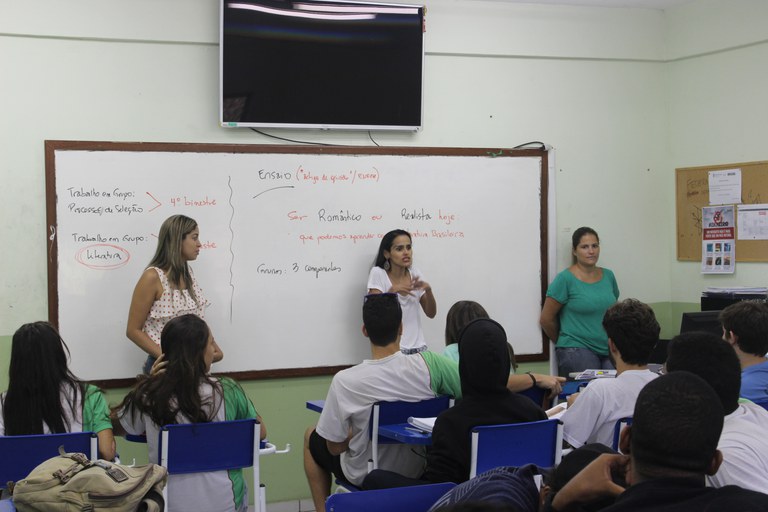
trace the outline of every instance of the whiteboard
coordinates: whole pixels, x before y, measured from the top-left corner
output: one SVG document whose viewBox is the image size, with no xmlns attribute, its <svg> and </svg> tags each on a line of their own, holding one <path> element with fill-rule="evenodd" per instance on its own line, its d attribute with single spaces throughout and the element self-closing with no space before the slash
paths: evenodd
<svg viewBox="0 0 768 512">
<path fill-rule="evenodd" d="M 120 386 L 137 374 L 146 355 L 124 336 L 132 289 L 154 253 L 160 224 L 170 215 L 184 214 L 198 221 L 202 251 L 191 266 L 209 302 L 205 317 L 226 356 L 212 370 L 242 378 L 327 374 L 371 356 L 368 342 L 361 332 L 361 308 L 367 280 L 381 237 L 391 229 L 404 228 L 413 234 L 414 264 L 433 288 L 438 307 L 438 317 L 421 321 L 431 350 L 443 350 L 445 314 L 454 301 L 479 301 L 505 328 L 520 360 L 540 360 L 548 356 L 538 321 L 546 280 L 546 153 L 542 150 L 497 150 L 429 148 L 374 148 L 46 141 L 46 178 L 48 191 L 49 315 L 70 347 L 73 372 L 82 378 Z"/>
</svg>

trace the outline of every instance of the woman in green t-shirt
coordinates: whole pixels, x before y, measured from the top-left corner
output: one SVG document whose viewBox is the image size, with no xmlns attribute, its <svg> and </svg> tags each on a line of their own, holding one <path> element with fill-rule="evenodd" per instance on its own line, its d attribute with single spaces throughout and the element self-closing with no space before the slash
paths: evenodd
<svg viewBox="0 0 768 512">
<path fill-rule="evenodd" d="M 604 312 L 619 298 L 619 290 L 613 272 L 597 265 L 600 252 L 599 238 L 594 229 L 587 227 L 582 227 L 573 232 L 572 241 L 574 263 L 568 268 L 559 273 L 549 287 L 539 322 L 547 336 L 556 343 L 556 352 L 559 375 L 564 376 L 587 369 L 610 369 L 615 368 L 609 357 L 606 333 L 602 326 Z"/>
</svg>

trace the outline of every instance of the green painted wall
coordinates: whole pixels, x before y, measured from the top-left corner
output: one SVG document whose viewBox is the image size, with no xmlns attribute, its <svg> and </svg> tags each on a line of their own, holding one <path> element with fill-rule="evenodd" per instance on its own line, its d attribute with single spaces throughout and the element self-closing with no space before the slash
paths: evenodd
<svg viewBox="0 0 768 512">
<path fill-rule="evenodd" d="M 661 302 L 657 303 L 649 303 L 653 309 L 661 328 L 660 338 L 664 339 L 668 339 L 678 334 L 681 321 L 681 316 L 683 312 L 700 311 L 700 305 L 698 302 L 694 303 L 680 302 Z"/>
<path fill-rule="evenodd" d="M 312 399 L 325 398 L 332 377 L 308 377 L 306 378 L 280 379 L 242 382 L 243 387 L 265 421 L 270 441 L 282 449 L 287 442 L 291 444 L 290 454 L 267 456 L 262 461 L 262 481 L 267 485 L 267 498 L 270 503 L 310 497 L 303 471 L 302 458 L 303 436 L 305 429 L 316 422 L 317 414 L 305 409 L 305 402 Z M 697 311 L 700 307 L 695 303 L 672 303 L 664 302 L 651 304 L 662 327 L 661 337 L 668 338 L 678 333 L 681 313 L 685 311 Z M 121 437 L 118 441 L 118 451 L 123 462 L 147 463 L 146 445 L 127 442 Z M 7 387 L 7 366 L 10 354 L 11 336 L 2 336 L 0 342 L 0 390 Z M 522 363 L 517 372 L 549 373 L 549 362 Z M 117 404 L 128 390 L 112 389 L 106 391 L 108 402 L 112 405 Z"/>
</svg>

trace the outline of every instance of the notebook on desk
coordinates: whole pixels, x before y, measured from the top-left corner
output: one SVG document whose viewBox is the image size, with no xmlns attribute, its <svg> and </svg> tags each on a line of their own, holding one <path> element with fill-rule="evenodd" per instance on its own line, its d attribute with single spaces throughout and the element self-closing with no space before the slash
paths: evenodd
<svg viewBox="0 0 768 512">
<path fill-rule="evenodd" d="M 408 424 L 419 430 L 424 432 L 431 433 L 434 427 L 436 417 L 408 417 Z"/>
</svg>

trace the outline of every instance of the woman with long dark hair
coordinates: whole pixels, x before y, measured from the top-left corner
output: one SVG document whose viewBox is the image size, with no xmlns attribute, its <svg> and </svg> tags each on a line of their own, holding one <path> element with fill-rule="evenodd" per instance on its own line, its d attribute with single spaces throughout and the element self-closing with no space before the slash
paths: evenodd
<svg viewBox="0 0 768 512">
<path fill-rule="evenodd" d="M 80 380 L 72 374 L 68 366 L 69 350 L 56 329 L 48 322 L 39 321 L 22 325 L 14 334 L 12 340 L 8 390 L 0 396 L 0 435 L 24 435 L 91 431 L 97 433 L 100 457 L 107 460 L 115 459 L 115 445 L 108 407 L 101 390 Z"/>
<path fill-rule="evenodd" d="M 403 330 L 400 342 L 401 349 L 406 355 L 422 351 L 427 348 L 421 326 L 421 309 L 428 318 L 434 318 L 437 311 L 436 301 L 429 283 L 425 282 L 422 273 L 412 266 L 413 254 L 411 234 L 406 231 L 399 229 L 388 232 L 382 239 L 374 265 L 369 274 L 368 283 L 368 294 L 397 293 L 403 316 Z"/>
<path fill-rule="evenodd" d="M 162 331 L 161 344 L 164 366 L 159 370 L 160 362 L 150 376 L 141 378 L 116 409 L 113 417 L 127 433 L 138 435 L 146 432 L 150 462 L 157 463 L 159 459 L 157 443 L 159 431 L 164 424 L 197 423 L 255 418 L 261 423 L 261 439 L 266 438 L 266 427 L 251 402 L 237 383 L 229 378 L 218 378 L 208 375 L 215 355 L 215 347 L 210 330 L 204 320 L 193 314 L 187 314 L 169 320 Z M 241 470 L 231 470 L 185 475 L 171 475 L 168 483 L 169 501 L 178 511 L 197 510 L 237 511 L 246 510 L 248 505 L 247 492 Z"/>
</svg>

